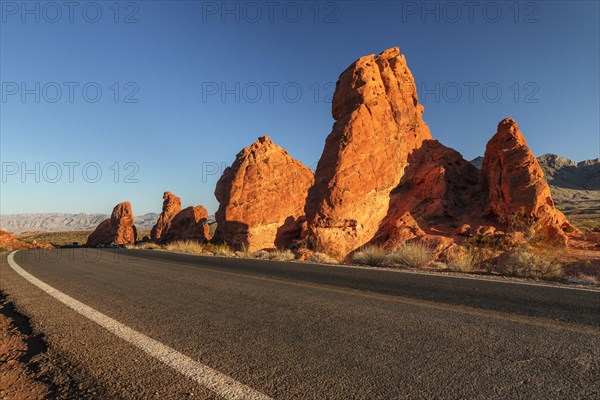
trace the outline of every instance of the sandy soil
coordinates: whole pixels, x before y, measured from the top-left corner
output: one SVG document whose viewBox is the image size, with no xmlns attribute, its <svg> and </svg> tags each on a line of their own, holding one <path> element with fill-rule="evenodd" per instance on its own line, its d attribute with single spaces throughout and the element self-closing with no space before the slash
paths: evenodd
<svg viewBox="0 0 600 400">
<path fill-rule="evenodd" d="M 0 290 L 0 399 L 7 400 L 67 399 L 86 398 L 94 397 L 94 390 L 79 385 L 69 372 L 72 367 L 65 364 L 64 360 L 48 351 L 42 335 L 33 332 L 26 317 L 19 312 Z"/>
<path fill-rule="evenodd" d="M 32 358 L 43 351 L 43 344 L 40 339 L 27 332 L 27 326 L 23 325 L 24 317 L 17 315 L 11 305 L 3 297 L 0 303 L 0 399 L 43 399 L 49 396 L 49 388 L 44 384 L 36 380 Z"/>
</svg>

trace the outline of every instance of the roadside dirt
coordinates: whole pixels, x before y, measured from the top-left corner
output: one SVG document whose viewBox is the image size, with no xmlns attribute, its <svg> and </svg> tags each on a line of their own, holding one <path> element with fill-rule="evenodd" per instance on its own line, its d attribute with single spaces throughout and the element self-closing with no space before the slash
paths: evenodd
<svg viewBox="0 0 600 400">
<path fill-rule="evenodd" d="M 10 301 L 6 297 L 0 290 L 0 399 L 9 400 L 60 399 L 89 398 L 97 397 L 95 390 L 81 386 L 67 372 L 70 368 L 57 356 L 50 353 L 41 334 L 37 334 L 33 332 L 26 317 L 18 312 Z"/>
</svg>

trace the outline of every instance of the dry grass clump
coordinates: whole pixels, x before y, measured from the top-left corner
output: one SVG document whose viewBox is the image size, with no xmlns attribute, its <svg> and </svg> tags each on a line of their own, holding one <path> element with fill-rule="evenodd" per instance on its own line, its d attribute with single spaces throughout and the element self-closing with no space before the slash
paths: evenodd
<svg viewBox="0 0 600 400">
<path fill-rule="evenodd" d="M 245 245 L 242 245 L 241 249 L 237 251 L 234 253 L 236 257 L 241 258 L 253 258 L 253 254 L 250 250 L 248 246 L 244 244 Z"/>
<path fill-rule="evenodd" d="M 192 254 L 201 254 L 205 252 L 205 245 L 195 241 L 189 240 L 182 240 L 176 241 L 163 245 L 163 249 L 170 251 L 175 251 Z"/>
<path fill-rule="evenodd" d="M 312 253 L 308 258 L 309 263 L 310 262 L 326 264 L 338 264 L 338 261 L 334 258 L 325 253 L 319 252 L 314 252 L 316 253 Z"/>
<path fill-rule="evenodd" d="M 597 276 L 585 274 L 580 274 L 576 276 L 569 277 L 568 281 L 571 283 L 583 285 L 600 285 L 600 278 Z"/>
<path fill-rule="evenodd" d="M 561 264 L 555 260 L 550 260 L 543 257 L 524 250 L 520 250 L 513 252 L 508 252 L 504 253 L 498 265 L 498 271 L 509 276 L 522 277 L 538 279 L 557 280 L 564 278 L 564 273 Z"/>
<path fill-rule="evenodd" d="M 251 258 L 254 258 L 263 260 L 286 261 L 295 260 L 295 255 L 289 250 L 278 250 L 273 251 L 261 250 L 252 253 Z"/>
<path fill-rule="evenodd" d="M 295 259 L 295 256 L 293 252 L 289 250 L 277 250 L 275 251 L 270 253 L 270 260 L 283 261 L 290 261 Z"/>
<path fill-rule="evenodd" d="M 261 250 L 254 252 L 252 255 L 253 258 L 259 259 L 266 260 L 270 259 L 270 254 L 268 251 L 264 250 Z"/>
<path fill-rule="evenodd" d="M 433 262 L 435 257 L 432 248 L 425 244 L 416 242 L 412 243 L 405 243 L 400 246 L 392 253 L 386 255 L 381 265 L 396 267 L 415 268 L 422 268 L 426 267 Z"/>
<path fill-rule="evenodd" d="M 161 247 L 159 244 L 152 242 L 143 242 L 145 243 L 140 243 L 136 245 L 127 245 L 126 248 L 139 249 L 161 249 Z"/>
<path fill-rule="evenodd" d="M 216 256 L 231 257 L 235 255 L 235 253 L 230 249 L 228 245 L 224 244 L 219 244 L 215 245 L 215 244 L 214 244 L 209 243 L 205 244 L 205 252 L 210 253 Z"/>
<path fill-rule="evenodd" d="M 384 248 L 378 246 L 368 245 L 357 251 L 352 255 L 352 261 L 357 264 L 361 265 L 376 266 L 382 266 L 386 258 L 387 254 Z"/>
<path fill-rule="evenodd" d="M 476 271 L 480 269 L 480 259 L 479 255 L 475 251 L 468 250 L 455 255 L 448 260 L 447 265 L 450 270 L 462 272 L 472 272 Z"/>
<path fill-rule="evenodd" d="M 200 254 L 222 256 L 231 257 L 229 256 L 234 256 L 234 252 L 225 244 L 200 243 L 192 240 L 181 240 L 177 241 L 171 242 L 162 246 L 163 249 L 169 251 L 175 251 L 192 254 Z"/>
</svg>

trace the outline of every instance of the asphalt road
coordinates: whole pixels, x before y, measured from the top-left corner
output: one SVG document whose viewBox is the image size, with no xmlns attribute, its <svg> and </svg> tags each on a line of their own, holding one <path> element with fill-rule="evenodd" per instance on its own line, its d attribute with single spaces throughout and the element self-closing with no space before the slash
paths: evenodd
<svg viewBox="0 0 600 400">
<path fill-rule="evenodd" d="M 64 249 L 66 250 L 17 252 L 13 259 L 28 273 L 61 292 L 141 334 L 264 395 L 278 399 L 405 399 L 462 398 L 497 399 L 600 398 L 600 292 L 593 291 L 381 270 L 193 256 L 151 251 Z M 97 387 L 96 398 L 220 398 L 217 394 L 145 352 L 43 292 L 8 266 L 5 253 L 0 268 L 0 287 L 18 307 L 30 317 L 35 330 L 43 332 L 51 350 L 76 367 L 70 372 L 87 385 Z"/>
</svg>

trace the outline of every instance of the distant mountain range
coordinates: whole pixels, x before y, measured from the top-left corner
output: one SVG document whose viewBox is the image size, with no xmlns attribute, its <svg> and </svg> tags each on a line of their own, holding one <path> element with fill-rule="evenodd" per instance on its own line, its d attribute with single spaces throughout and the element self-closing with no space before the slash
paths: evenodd
<svg viewBox="0 0 600 400">
<path fill-rule="evenodd" d="M 80 213 L 76 214 L 58 213 L 38 213 L 36 214 L 6 214 L 0 215 L 0 229 L 15 233 L 19 233 L 27 231 L 40 231 L 49 232 L 72 231 L 90 231 L 95 229 L 99 223 L 110 216 L 106 214 L 90 214 Z M 159 214 L 153 213 L 149 213 L 135 217 L 135 224 L 138 230 L 144 230 L 149 231 L 156 222 L 158 218 Z"/>
<path fill-rule="evenodd" d="M 550 185 L 567 189 L 586 190 L 600 190 L 600 158 L 591 160 L 587 160 L 577 163 L 565 158 L 552 154 L 545 154 L 537 159 L 544 172 L 546 179 Z"/>
<path fill-rule="evenodd" d="M 537 158 L 538 161 L 544 173 L 545 178 L 549 184 L 553 199 L 557 207 L 567 215 L 582 214 L 600 214 L 600 158 L 582 161 L 578 163 L 560 156 L 553 154 L 546 154 Z M 482 165 L 483 157 L 478 157 L 470 161 L 470 162 L 479 169 Z"/>
</svg>

